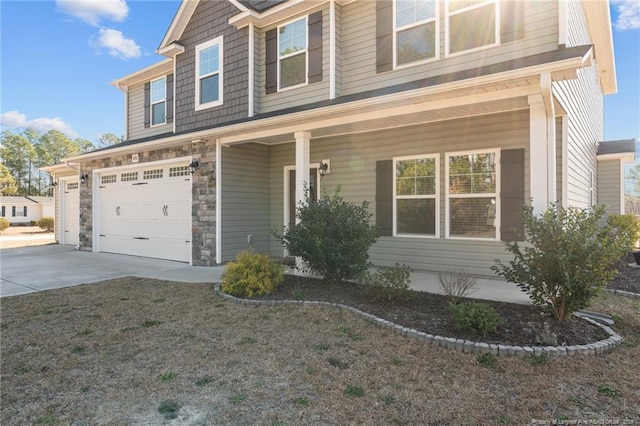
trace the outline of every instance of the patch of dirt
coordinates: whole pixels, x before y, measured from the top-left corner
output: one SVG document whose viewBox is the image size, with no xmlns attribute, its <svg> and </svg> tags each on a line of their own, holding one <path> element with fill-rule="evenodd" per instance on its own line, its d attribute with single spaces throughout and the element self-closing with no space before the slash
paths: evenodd
<svg viewBox="0 0 640 426">
<path fill-rule="evenodd" d="M 374 302 L 371 286 L 355 284 L 332 285 L 315 278 L 285 275 L 285 280 L 274 293 L 260 298 L 270 300 L 281 300 L 298 298 L 306 300 L 323 301 L 348 305 L 395 323 L 434 335 L 498 344 L 528 346 L 580 345 L 605 339 L 609 337 L 603 330 L 577 318 L 565 321 L 556 321 L 541 315 L 539 310 L 530 305 L 515 304 L 483 300 L 465 299 L 491 306 L 506 320 L 504 325 L 498 328 L 496 332 L 484 336 L 460 330 L 455 327 L 448 298 L 441 295 L 417 291 L 411 291 L 414 297 L 409 302 Z"/>
<path fill-rule="evenodd" d="M 633 255 L 630 252 L 623 260 L 618 267 L 618 273 L 616 276 L 608 286 L 609 289 L 621 290 L 640 294 L 640 265 L 636 265 Z"/>
</svg>

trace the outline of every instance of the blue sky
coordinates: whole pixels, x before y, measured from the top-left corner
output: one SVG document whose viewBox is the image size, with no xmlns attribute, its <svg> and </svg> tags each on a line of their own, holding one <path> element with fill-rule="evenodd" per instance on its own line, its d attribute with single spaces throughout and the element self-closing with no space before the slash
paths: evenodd
<svg viewBox="0 0 640 426">
<path fill-rule="evenodd" d="M 52 129 L 60 130 L 72 138 L 79 137 L 95 142 L 100 135 L 107 132 L 122 136 L 124 123 L 123 94 L 108 83 L 116 79 L 164 59 L 155 53 L 181 2 L 173 0 L 49 0 L 45 1 L 15 0 L 0 0 L 1 54 L 0 103 L 0 123 L 3 129 L 18 131 L 29 125 L 42 132 Z M 640 138 L 640 0 L 611 0 L 611 8 L 619 94 L 605 97 L 605 140 Z"/>
</svg>

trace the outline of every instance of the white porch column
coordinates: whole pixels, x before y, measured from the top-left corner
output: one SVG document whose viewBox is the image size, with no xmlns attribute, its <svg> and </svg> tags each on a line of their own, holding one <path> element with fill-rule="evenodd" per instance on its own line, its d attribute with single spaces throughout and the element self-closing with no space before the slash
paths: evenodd
<svg viewBox="0 0 640 426">
<path fill-rule="evenodd" d="M 544 102 L 541 95 L 531 95 L 528 99 L 530 115 L 530 195 L 532 199 L 532 204 L 535 214 L 539 214 L 546 209 L 549 203 L 547 179 L 548 178 L 547 133 L 547 122 Z"/>
<path fill-rule="evenodd" d="M 311 133 L 307 131 L 294 132 L 296 143 L 295 147 L 296 169 L 296 208 L 306 202 L 305 195 L 305 188 L 309 182 L 310 154 L 310 145 Z M 296 217 L 295 222 L 299 224 L 299 218 Z"/>
</svg>

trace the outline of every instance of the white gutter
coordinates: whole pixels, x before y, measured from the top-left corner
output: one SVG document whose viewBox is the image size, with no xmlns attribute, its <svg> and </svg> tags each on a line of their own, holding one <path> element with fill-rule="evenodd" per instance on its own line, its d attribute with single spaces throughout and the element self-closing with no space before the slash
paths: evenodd
<svg viewBox="0 0 640 426">
<path fill-rule="evenodd" d="M 551 74 L 556 72 L 580 68 L 590 59 L 592 51 L 591 48 L 584 57 L 576 57 L 567 59 L 549 64 L 543 64 L 504 72 L 421 88 L 410 92 L 402 92 L 335 105 L 331 105 L 324 107 L 235 124 L 223 127 L 203 130 L 182 135 L 171 136 L 161 140 L 154 140 L 102 151 L 92 152 L 64 159 L 62 161 L 85 161 L 92 158 L 106 157 L 117 153 L 141 151 L 148 147 L 159 148 L 177 143 L 200 138 L 222 137 L 224 134 L 255 131 L 263 129 L 268 126 L 276 126 L 293 123 L 302 120 L 310 120 L 331 114 L 341 115 L 359 112 L 364 108 L 383 105 L 390 102 L 408 100 L 414 97 L 420 97 L 486 84 L 499 83 L 505 80 L 522 78 L 547 72 Z"/>
</svg>

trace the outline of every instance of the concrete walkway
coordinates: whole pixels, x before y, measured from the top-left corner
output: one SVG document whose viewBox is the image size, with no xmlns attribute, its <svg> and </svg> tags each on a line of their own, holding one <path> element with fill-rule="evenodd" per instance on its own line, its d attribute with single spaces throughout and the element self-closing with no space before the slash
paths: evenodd
<svg viewBox="0 0 640 426">
<path fill-rule="evenodd" d="M 220 282 L 224 266 L 207 267 L 193 266 L 179 262 L 123 255 L 77 251 L 72 246 L 58 245 L 46 245 L 44 246 L 13 248 L 0 250 L 0 297 L 10 296 L 77 285 L 130 276 L 180 282 L 203 283 Z M 501 301 L 515 303 L 529 303 L 528 297 L 513 284 L 495 279 L 478 279 L 477 290 L 469 296 L 473 298 Z M 439 277 L 437 273 L 414 271 L 411 276 L 411 287 L 417 290 L 435 293 L 439 293 Z"/>
</svg>

